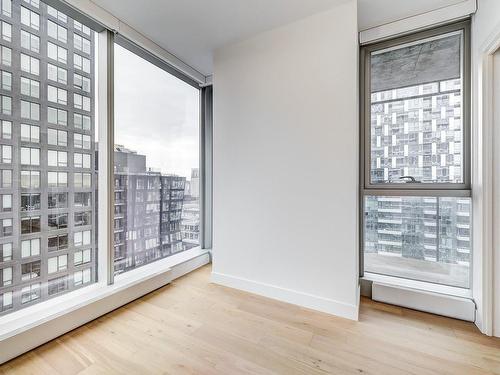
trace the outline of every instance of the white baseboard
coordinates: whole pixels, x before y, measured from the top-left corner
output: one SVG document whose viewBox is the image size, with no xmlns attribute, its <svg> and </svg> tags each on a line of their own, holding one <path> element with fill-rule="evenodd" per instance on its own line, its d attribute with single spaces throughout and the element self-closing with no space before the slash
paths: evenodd
<svg viewBox="0 0 500 375">
<path fill-rule="evenodd" d="M 180 263 L 150 273 L 150 276 L 136 281 L 125 280 L 112 286 L 101 289 L 97 286 L 92 286 L 87 289 L 95 296 L 83 302 L 55 313 L 50 316 L 28 325 L 12 334 L 4 336 L 0 343 L 0 364 L 5 362 L 60 336 L 145 295 L 168 284 L 172 281 L 210 262 L 210 258 L 208 252 L 203 253 L 199 250 L 200 255 L 195 255 L 190 259 L 180 252 L 179 258 L 185 257 Z"/>
<path fill-rule="evenodd" d="M 353 320 L 358 320 L 358 306 L 353 305 L 322 297 L 285 288 L 242 278 L 220 273 L 212 272 L 211 278 L 211 282 L 228 287 L 241 290 L 277 300 L 326 313 Z"/>
<path fill-rule="evenodd" d="M 373 281 L 372 288 L 372 299 L 381 302 L 400 306 L 412 309 L 449 317 L 473 322 L 475 317 L 475 304 L 471 299 L 467 298 L 453 296 L 432 292 L 379 283 Z"/>
</svg>

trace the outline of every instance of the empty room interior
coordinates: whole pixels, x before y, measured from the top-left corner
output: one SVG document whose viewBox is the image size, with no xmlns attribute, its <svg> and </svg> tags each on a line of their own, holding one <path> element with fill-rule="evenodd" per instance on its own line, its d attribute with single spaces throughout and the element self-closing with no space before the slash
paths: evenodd
<svg viewBox="0 0 500 375">
<path fill-rule="evenodd" d="M 70 375 L 109 374 L 284 374 L 462 375 L 500 374 L 500 13 L 499 0 L 0 0 L 0 374 Z"/>
</svg>

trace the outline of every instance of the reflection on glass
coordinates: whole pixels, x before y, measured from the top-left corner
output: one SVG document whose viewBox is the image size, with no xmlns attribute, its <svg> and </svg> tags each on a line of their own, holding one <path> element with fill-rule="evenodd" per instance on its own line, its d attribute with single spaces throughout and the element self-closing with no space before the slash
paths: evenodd
<svg viewBox="0 0 500 375">
<path fill-rule="evenodd" d="M 115 136 L 114 165 L 114 239 L 115 275 L 199 245 L 200 228 L 199 181 L 199 90 L 194 88 L 124 48 L 115 44 Z"/>
<path fill-rule="evenodd" d="M 390 183 L 405 182 L 404 176 L 413 177 L 416 181 L 424 183 L 460 183 L 464 182 L 463 169 L 463 142 L 462 85 L 463 81 L 461 60 L 463 37 L 460 31 L 435 38 L 372 53 L 371 58 L 371 121 L 370 142 L 371 170 L 370 177 L 372 183 Z"/>
<path fill-rule="evenodd" d="M 376 196 L 366 196 L 365 201 L 364 238 L 364 261 L 365 271 L 375 273 L 465 288 L 469 287 L 471 256 L 471 198 L 404 197 Z"/>
</svg>

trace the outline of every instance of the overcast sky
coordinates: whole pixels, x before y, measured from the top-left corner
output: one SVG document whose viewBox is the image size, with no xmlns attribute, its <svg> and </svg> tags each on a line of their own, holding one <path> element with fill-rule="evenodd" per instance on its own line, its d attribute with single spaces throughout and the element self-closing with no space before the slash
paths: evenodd
<svg viewBox="0 0 500 375">
<path fill-rule="evenodd" d="M 127 50 L 115 44 L 115 143 L 147 156 L 147 166 L 158 169 L 167 174 L 175 174 L 190 178 L 192 168 L 198 168 L 199 160 L 199 91 L 187 84 Z"/>
</svg>

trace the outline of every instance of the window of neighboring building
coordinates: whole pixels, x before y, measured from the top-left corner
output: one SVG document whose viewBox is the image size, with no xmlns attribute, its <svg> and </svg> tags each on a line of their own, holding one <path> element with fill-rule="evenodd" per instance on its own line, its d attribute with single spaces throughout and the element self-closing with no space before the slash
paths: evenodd
<svg viewBox="0 0 500 375">
<path fill-rule="evenodd" d="M 1 10 L 3 15 L 7 17 L 12 17 L 12 0 L 0 0 L 1 6 Z"/>
<path fill-rule="evenodd" d="M 40 166 L 40 148 L 21 147 L 21 164 L 26 165 Z"/>
<path fill-rule="evenodd" d="M 82 71 L 86 73 L 90 73 L 90 60 L 87 58 L 75 53 L 74 56 L 74 68 Z"/>
<path fill-rule="evenodd" d="M 91 155 L 89 154 L 74 153 L 74 167 L 77 168 L 87 168 L 85 169 L 91 168 Z"/>
<path fill-rule="evenodd" d="M 89 283 L 91 280 L 91 269 L 88 268 L 86 269 L 74 272 L 74 285 L 77 286 Z"/>
<path fill-rule="evenodd" d="M 2 194 L 1 196 L 0 194 L 1 199 L 0 204 L 1 202 L 1 208 L 2 212 L 8 212 L 12 211 L 12 194 Z"/>
<path fill-rule="evenodd" d="M 23 6 L 21 6 L 21 23 L 36 30 L 39 30 L 40 22 L 40 18 L 39 14 Z"/>
<path fill-rule="evenodd" d="M 21 241 L 21 257 L 24 258 L 41 255 L 40 254 L 40 238 L 36 238 L 36 239 L 25 240 Z"/>
<path fill-rule="evenodd" d="M 41 260 L 31 262 L 22 264 L 21 267 L 21 277 L 22 281 L 25 281 L 35 279 L 41 276 Z"/>
<path fill-rule="evenodd" d="M 67 43 L 67 29 L 64 27 L 48 19 L 47 24 L 47 32 L 49 36 L 50 37 L 55 39 L 63 43 Z"/>
<path fill-rule="evenodd" d="M 5 140 L 9 140 L 12 139 L 12 123 L 11 121 L 3 120 L 1 121 L 0 122 L 0 137 Z"/>
<path fill-rule="evenodd" d="M 76 73 L 74 75 L 74 87 L 78 89 L 82 90 L 88 93 L 92 92 L 91 91 L 91 80 L 88 78 L 83 76 Z"/>
<path fill-rule="evenodd" d="M 12 146 L 8 145 L 0 145 L 0 163 L 7 164 L 11 164 L 12 162 Z"/>
<path fill-rule="evenodd" d="M 12 284 L 13 278 L 12 280 L 13 276 L 12 267 L 5 267 L 7 268 L 0 269 L 0 286 L 8 286 Z"/>
<path fill-rule="evenodd" d="M 12 87 L 12 73 L 5 71 L 1 71 L 0 77 L 1 81 L 1 88 L 6 91 L 11 91 Z"/>
<path fill-rule="evenodd" d="M 32 79 L 24 77 L 21 77 L 21 94 L 23 95 L 30 96 L 35 98 L 39 98 L 40 94 L 40 85 L 39 81 Z"/>
<path fill-rule="evenodd" d="M 62 234 L 58 235 L 48 236 L 48 250 L 49 252 L 54 251 L 64 250 L 68 248 L 68 235 L 66 234 Z"/>
<path fill-rule="evenodd" d="M 77 266 L 83 264 L 89 263 L 91 260 L 91 249 L 87 249 L 85 250 L 75 251 L 74 256 L 74 265 Z"/>
<path fill-rule="evenodd" d="M 4 40 L 8 42 L 11 42 L 12 40 L 12 25 L 4 21 L 1 21 L 0 24 L 1 27 L 0 28 L 1 38 Z"/>
<path fill-rule="evenodd" d="M 84 130 L 89 131 L 91 130 L 91 120 L 89 116 L 76 113 L 74 115 L 74 124 L 75 128 Z"/>
<path fill-rule="evenodd" d="M 68 165 L 68 153 L 65 151 L 48 150 L 47 152 L 48 158 L 47 160 L 48 166 L 53 167 L 67 167 Z"/>
<path fill-rule="evenodd" d="M 68 206 L 68 193 L 64 192 L 66 193 L 48 193 L 48 207 L 49 209 L 62 208 L 67 208 Z"/>
<path fill-rule="evenodd" d="M 68 173 L 66 172 L 50 172 L 49 170 L 48 175 L 48 186 L 51 187 L 67 187 L 68 183 Z"/>
<path fill-rule="evenodd" d="M 48 50 L 47 54 L 50 59 L 57 61 L 63 64 L 67 64 L 67 49 L 63 47 L 57 45 L 51 42 L 48 42 L 47 45 Z"/>
<path fill-rule="evenodd" d="M 49 123 L 58 125 L 67 126 L 68 117 L 67 112 L 66 110 L 54 108 L 52 107 L 48 107 L 47 111 L 48 115 L 48 121 Z"/>
<path fill-rule="evenodd" d="M 91 43 L 88 39 L 81 36 L 77 34 L 74 34 L 74 48 L 87 54 L 91 54 Z"/>
<path fill-rule="evenodd" d="M 37 58 L 21 53 L 21 71 L 29 73 L 37 76 L 39 75 L 40 67 L 40 62 Z"/>
<path fill-rule="evenodd" d="M 75 20 L 74 23 L 74 29 L 85 34 L 85 35 L 90 36 L 91 34 L 91 29 L 87 26 L 86 26 L 79 22 Z"/>
<path fill-rule="evenodd" d="M 68 227 L 68 215 L 69 214 L 66 213 L 62 214 L 49 214 L 48 217 L 48 226 L 49 230 L 53 230 L 64 229 Z"/>
<path fill-rule="evenodd" d="M 67 258 L 68 258 L 67 254 L 63 254 L 63 255 L 56 256 L 54 257 L 50 257 L 48 260 L 48 272 L 49 274 L 59 272 L 67 269 Z"/>
<path fill-rule="evenodd" d="M 41 194 L 39 193 L 29 193 L 25 194 L 21 194 L 21 211 L 31 211 L 40 210 L 41 206 Z"/>
<path fill-rule="evenodd" d="M 36 53 L 40 53 L 40 38 L 36 35 L 24 30 L 21 30 L 21 47 Z"/>
<path fill-rule="evenodd" d="M 49 280 L 48 285 L 48 294 L 51 295 L 57 294 L 66 291 L 68 288 L 68 283 L 67 276 L 63 276 L 55 279 Z"/>
<path fill-rule="evenodd" d="M 77 188 L 91 188 L 91 174 L 89 173 L 74 173 L 74 187 Z"/>
<path fill-rule="evenodd" d="M 66 23 L 68 20 L 68 19 L 67 15 L 57 10 L 49 5 L 47 5 L 47 11 L 49 15 L 62 22 Z"/>
<path fill-rule="evenodd" d="M 77 226 L 81 226 L 90 225 L 91 223 L 91 212 L 78 212 L 74 214 L 74 225 Z"/>
<path fill-rule="evenodd" d="M 84 96 L 80 94 L 74 93 L 74 108 L 86 111 L 90 111 L 91 106 L 90 99 L 89 97 Z"/>
<path fill-rule="evenodd" d="M 12 246 L 12 242 L 8 242 L 6 243 L 0 244 L 0 262 L 7 262 L 12 260 L 13 250 L 12 252 L 13 247 Z"/>
<path fill-rule="evenodd" d="M 78 133 L 74 133 L 74 147 L 77 148 L 90 149 L 91 147 L 91 140 L 90 136 Z"/>
<path fill-rule="evenodd" d="M 91 244 L 91 233 L 90 229 L 85 231 L 79 231 L 74 233 L 74 246 L 77 247 L 86 246 Z"/>
<path fill-rule="evenodd" d="M 34 216 L 32 217 L 27 217 L 21 218 L 21 234 L 25 234 L 36 233 L 40 232 L 41 228 L 41 224 L 40 217 L 38 216 Z"/>
<path fill-rule="evenodd" d="M 39 121 L 40 119 L 40 104 L 21 100 L 21 118 L 26 119 L 34 120 L 35 121 Z"/>
<path fill-rule="evenodd" d="M 67 69 L 59 67 L 55 65 L 48 63 L 47 66 L 48 79 L 65 85 L 67 84 L 67 78 L 68 74 Z"/>
<path fill-rule="evenodd" d="M 67 90 L 59 88 L 54 86 L 48 85 L 47 87 L 48 93 L 47 95 L 48 101 L 56 103 L 63 105 L 67 105 L 67 99 L 68 101 L 67 94 Z"/>
<path fill-rule="evenodd" d="M 39 299 L 41 295 L 41 284 L 39 283 L 35 283 L 22 288 L 21 291 L 21 303 L 24 304 L 34 301 Z"/>
<path fill-rule="evenodd" d="M 30 189 L 36 189 L 40 187 L 40 171 L 32 171 L 22 170 L 21 173 L 21 188 Z"/>
<path fill-rule="evenodd" d="M 12 115 L 12 98 L 8 96 L 2 96 L 4 95 L 0 96 L 1 113 L 5 115 Z"/>
</svg>

